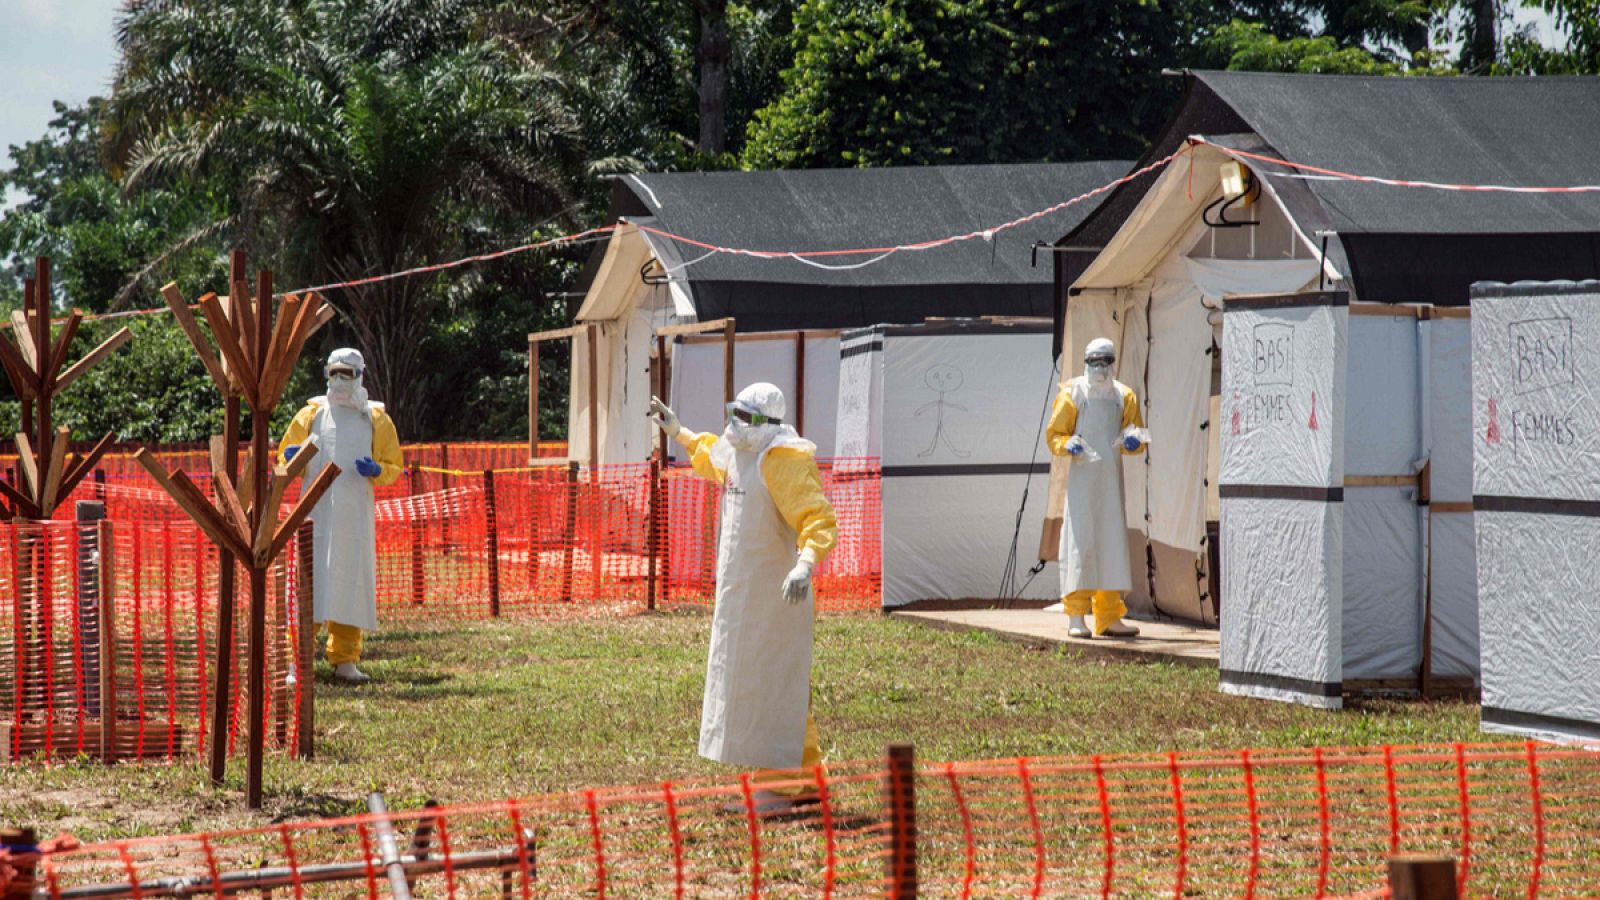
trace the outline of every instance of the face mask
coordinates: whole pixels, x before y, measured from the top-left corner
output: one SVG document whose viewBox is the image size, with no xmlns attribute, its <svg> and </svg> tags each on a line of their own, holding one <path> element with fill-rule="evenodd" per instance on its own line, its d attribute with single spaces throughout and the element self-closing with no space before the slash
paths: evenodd
<svg viewBox="0 0 1600 900">
<path fill-rule="evenodd" d="M 330 401 L 347 405 L 352 402 L 356 394 L 357 380 L 351 377 L 340 375 L 328 377 L 327 388 L 327 395 Z"/>
<path fill-rule="evenodd" d="M 757 434 L 755 427 L 735 420 L 729 422 L 724 431 L 722 438 L 737 450 L 746 451 L 753 449 Z"/>
<path fill-rule="evenodd" d="M 1090 382 L 1097 384 L 1103 383 L 1109 380 L 1111 376 L 1111 364 L 1107 362 L 1088 362 L 1086 365 L 1086 374 Z"/>
</svg>

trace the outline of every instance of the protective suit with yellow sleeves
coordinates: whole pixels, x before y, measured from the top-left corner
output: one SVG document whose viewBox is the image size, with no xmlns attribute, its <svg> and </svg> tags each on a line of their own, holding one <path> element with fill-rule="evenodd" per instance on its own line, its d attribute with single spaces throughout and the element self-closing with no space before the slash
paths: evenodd
<svg viewBox="0 0 1600 900">
<path fill-rule="evenodd" d="M 688 450 L 695 473 L 723 485 L 714 611 L 699 743 L 700 755 L 719 762 L 772 769 L 820 765 L 819 736 L 809 710 L 814 602 L 812 575 L 838 541 L 835 511 L 824 497 L 813 445 L 783 421 L 787 405 L 780 389 L 761 382 L 744 389 L 730 406 L 727 427 L 721 435 L 683 430 L 673 413 L 658 399 L 652 402 L 652 419 Z"/>
<path fill-rule="evenodd" d="M 296 415 L 279 445 L 279 457 L 287 462 L 308 440 L 318 447 L 306 469 L 303 483 L 310 483 L 328 462 L 336 463 L 341 471 L 330 490 L 318 501 L 310 516 L 314 524 L 313 605 L 315 622 L 328 623 L 327 657 L 341 680 L 360 682 L 368 679 L 354 667 L 360 658 L 362 632 L 376 629 L 375 487 L 394 483 L 404 470 L 396 428 L 381 403 L 371 402 L 363 385 L 364 365 L 360 352 L 346 348 L 331 353 L 324 371 L 328 376 L 328 394 L 311 399 Z"/>
<path fill-rule="evenodd" d="M 1056 400 L 1047 429 L 1047 442 L 1053 454 L 1070 458 L 1059 560 L 1064 611 L 1069 615 L 1069 636 L 1092 636 L 1084 620 L 1092 609 L 1095 621 L 1092 635 L 1137 636 L 1138 628 L 1121 620 L 1126 611 L 1121 595 L 1132 587 L 1127 537 L 1121 456 L 1143 453 L 1149 439 L 1142 423 L 1137 397 L 1129 387 L 1112 379 L 1110 373 L 1115 358 L 1113 342 L 1102 337 L 1089 343 L 1085 358 L 1085 374 L 1066 382 Z"/>
</svg>

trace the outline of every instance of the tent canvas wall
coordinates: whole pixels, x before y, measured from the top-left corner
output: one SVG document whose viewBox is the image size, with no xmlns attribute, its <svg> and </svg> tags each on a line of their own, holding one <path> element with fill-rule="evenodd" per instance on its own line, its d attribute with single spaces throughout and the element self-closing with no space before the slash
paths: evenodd
<svg viewBox="0 0 1600 900">
<path fill-rule="evenodd" d="M 1478 582 L 1482 604 L 1482 723 L 1484 730 L 1589 742 L 1600 741 L 1600 606 L 1594 595 L 1600 580 L 1600 392 L 1600 281 L 1579 283 L 1476 285 L 1472 293 L 1474 498 L 1477 520 Z"/>
<path fill-rule="evenodd" d="M 1049 452 L 1043 443 L 1042 424 L 1053 396 L 1054 375 L 1049 356 L 1052 327 L 1046 319 L 1032 322 L 971 322 L 878 327 L 844 333 L 841 343 L 838 444 L 841 456 L 882 456 L 883 604 L 890 608 L 925 599 L 999 599 L 1009 569 L 1019 565 L 1022 582 L 1039 536 L 1040 516 L 1018 518 L 1025 492 L 1042 504 L 1047 482 Z M 1023 600 L 1056 599 L 1059 577 L 1052 563 L 1019 593 Z"/>
<path fill-rule="evenodd" d="M 788 420 L 804 437 L 816 444 L 819 458 L 835 457 L 839 374 L 839 331 L 826 330 L 807 332 L 768 332 L 736 336 L 734 363 L 734 384 L 740 387 L 756 382 L 769 382 L 783 390 L 789 409 Z M 679 336 L 672 341 L 671 404 L 686 426 L 699 430 L 720 430 L 726 418 L 723 399 L 724 339 L 720 336 Z M 800 390 L 800 374 L 804 376 L 804 389 Z"/>
<path fill-rule="evenodd" d="M 906 245 L 1006 223 L 1088 193 L 1126 174 L 1128 162 L 1086 163 L 907 167 L 870 169 L 638 174 L 614 180 L 610 215 L 620 224 L 592 255 L 581 282 L 585 295 L 575 321 L 599 325 L 594 395 L 598 460 L 601 464 L 639 462 L 650 454 L 653 437 L 645 417 L 650 391 L 654 329 L 732 317 L 740 333 L 855 328 L 890 322 L 920 322 L 929 317 L 1050 316 L 1054 305 L 1053 271 L 1034 262 L 1033 243 L 1052 239 L 1081 220 L 1096 201 L 1089 198 L 993 235 L 921 252 L 894 253 L 864 266 L 861 258 L 783 256 L 783 252 Z M 587 337 L 574 339 L 569 418 L 571 458 L 587 461 L 590 409 Z M 712 251 L 680 242 L 670 235 L 726 247 L 778 251 L 777 256 Z"/>
</svg>

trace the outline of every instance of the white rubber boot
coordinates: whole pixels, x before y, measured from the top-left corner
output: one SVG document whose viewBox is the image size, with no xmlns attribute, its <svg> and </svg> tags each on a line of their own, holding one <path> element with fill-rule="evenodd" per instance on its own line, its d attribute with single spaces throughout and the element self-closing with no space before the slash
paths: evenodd
<svg viewBox="0 0 1600 900">
<path fill-rule="evenodd" d="M 1125 622 L 1120 618 L 1104 630 L 1103 635 L 1113 637 L 1131 637 L 1136 636 L 1141 632 L 1137 626 Z"/>
<path fill-rule="evenodd" d="M 364 684 L 371 680 L 369 676 L 362 672 L 352 663 L 342 663 L 335 667 L 334 677 L 343 682 L 354 684 Z"/>
<path fill-rule="evenodd" d="M 1092 638 L 1092 632 L 1086 623 L 1086 617 L 1081 615 L 1069 616 L 1069 637 L 1076 638 Z"/>
</svg>

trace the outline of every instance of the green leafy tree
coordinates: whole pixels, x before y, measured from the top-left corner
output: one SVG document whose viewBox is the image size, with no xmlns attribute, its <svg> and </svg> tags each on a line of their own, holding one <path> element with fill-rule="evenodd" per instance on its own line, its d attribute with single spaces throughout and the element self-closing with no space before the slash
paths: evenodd
<svg viewBox="0 0 1600 900">
<path fill-rule="evenodd" d="M 363 0 L 238 0 L 225 6 L 201 0 L 134 0 L 120 19 L 122 58 L 112 99 L 109 145 L 132 191 L 198 180 L 214 182 L 237 200 L 226 234 L 275 271 L 283 289 L 391 273 L 515 241 L 545 222 L 571 223 L 577 211 L 573 187 L 582 160 L 579 133 L 559 75 L 484 34 L 481 24 L 494 5 L 483 0 L 402 0 L 375 5 Z M 435 406 L 418 387 L 418 374 L 433 366 L 425 351 L 451 277 L 444 274 L 390 280 L 338 291 L 329 297 L 370 362 L 368 382 L 391 407 L 403 434 L 418 435 Z"/>
<path fill-rule="evenodd" d="M 1398 74 L 1402 69 L 1398 63 L 1381 60 L 1363 47 L 1342 47 L 1331 36 L 1280 38 L 1267 32 L 1261 24 L 1235 21 L 1221 28 L 1208 39 L 1208 50 L 1225 61 L 1225 67 L 1232 70 L 1337 74 Z"/>
</svg>

